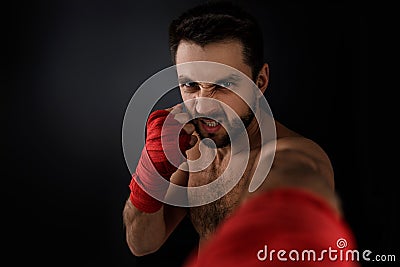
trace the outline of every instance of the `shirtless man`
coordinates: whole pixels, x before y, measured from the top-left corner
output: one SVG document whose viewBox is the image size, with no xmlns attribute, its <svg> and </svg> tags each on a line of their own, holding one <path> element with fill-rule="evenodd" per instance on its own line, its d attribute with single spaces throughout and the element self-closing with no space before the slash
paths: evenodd
<svg viewBox="0 0 400 267">
<path fill-rule="evenodd" d="M 273 121 L 276 128 L 276 142 L 272 150 L 274 154 L 273 164 L 264 181 L 254 192 L 249 192 L 248 188 L 260 157 L 260 151 L 268 148 L 269 142 L 261 139 L 259 124 L 249 106 L 230 89 L 230 80 L 223 83 L 204 82 L 189 78 L 178 68 L 178 72 L 181 95 L 187 106 L 178 105 L 150 118 L 147 127 L 147 133 L 153 133 L 145 142 L 154 149 L 159 143 L 149 144 L 158 138 L 155 129 L 161 125 L 154 122 L 163 118 L 170 112 L 176 115 L 184 113 L 198 116 L 185 125 L 179 141 L 181 150 L 186 153 L 187 159 L 194 160 L 200 157 L 199 144 L 202 139 L 209 138 L 216 143 L 216 155 L 213 161 L 205 170 L 197 172 L 187 172 L 170 168 L 163 177 L 173 183 L 190 187 L 204 185 L 216 180 L 227 168 L 233 144 L 228 137 L 227 129 L 221 126 L 221 120 L 231 127 L 235 128 L 233 120 L 219 102 L 202 101 L 207 98 L 220 101 L 230 107 L 240 118 L 246 130 L 250 144 L 249 160 L 240 181 L 227 194 L 211 203 L 196 207 L 186 208 L 165 204 L 154 199 L 143 191 L 136 181 L 137 177 L 143 180 L 140 174 L 135 173 L 130 185 L 132 191 L 126 203 L 123 214 L 126 231 L 127 244 L 134 255 L 141 256 L 157 251 L 184 217 L 188 215 L 200 237 L 200 248 L 210 240 L 220 225 L 245 203 L 258 196 L 282 188 L 298 189 L 314 196 L 340 217 L 340 206 L 334 190 L 334 175 L 330 160 L 322 148 L 311 140 L 289 129 L 279 122 Z M 262 97 L 268 86 L 269 76 L 269 66 L 263 62 L 263 46 L 261 33 L 255 20 L 241 10 L 226 4 L 211 4 L 189 10 L 172 23 L 170 29 L 170 47 L 173 63 L 177 65 L 197 61 L 215 62 L 232 67 L 250 78 L 261 92 Z M 153 151 L 150 157 L 153 163 L 163 150 Z M 266 211 L 269 207 L 269 203 L 264 203 Z M 159 164 L 156 169 L 165 168 Z M 240 158 L 240 153 L 232 156 Z"/>
</svg>

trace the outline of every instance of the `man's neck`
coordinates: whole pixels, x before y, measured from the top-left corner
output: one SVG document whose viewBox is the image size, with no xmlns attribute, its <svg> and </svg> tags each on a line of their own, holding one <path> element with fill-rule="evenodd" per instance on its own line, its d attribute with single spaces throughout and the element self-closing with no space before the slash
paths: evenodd
<svg viewBox="0 0 400 267">
<path fill-rule="evenodd" d="M 240 135 L 228 146 L 222 148 L 218 148 L 216 158 L 222 160 L 226 157 L 230 157 L 231 153 L 233 155 L 242 153 L 248 150 L 250 152 L 258 150 L 261 146 L 261 136 L 260 129 L 256 117 L 254 117 L 250 124 L 246 129 L 246 132 Z"/>
</svg>

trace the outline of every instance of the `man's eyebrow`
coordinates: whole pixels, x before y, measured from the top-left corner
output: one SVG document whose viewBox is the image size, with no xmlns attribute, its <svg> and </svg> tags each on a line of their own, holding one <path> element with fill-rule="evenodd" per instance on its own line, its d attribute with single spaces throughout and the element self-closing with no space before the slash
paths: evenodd
<svg viewBox="0 0 400 267">
<path fill-rule="evenodd" d="M 231 74 L 214 82 L 211 82 L 215 84 L 220 84 L 227 81 L 232 81 L 237 82 L 243 79 L 242 78 L 240 75 L 235 74 Z M 183 83 L 195 81 L 195 80 L 183 75 L 179 75 L 178 78 L 179 83 Z M 209 81 L 197 81 L 200 82 L 207 82 L 212 83 Z"/>
<path fill-rule="evenodd" d="M 178 78 L 178 80 L 179 84 L 183 84 L 184 83 L 193 81 L 194 80 L 188 77 L 183 75 L 179 75 Z"/>
<path fill-rule="evenodd" d="M 216 84 L 220 84 L 224 82 L 229 81 L 237 82 L 242 80 L 242 77 L 239 75 L 235 74 L 231 74 L 227 76 L 224 78 L 220 79 L 214 83 Z"/>
</svg>

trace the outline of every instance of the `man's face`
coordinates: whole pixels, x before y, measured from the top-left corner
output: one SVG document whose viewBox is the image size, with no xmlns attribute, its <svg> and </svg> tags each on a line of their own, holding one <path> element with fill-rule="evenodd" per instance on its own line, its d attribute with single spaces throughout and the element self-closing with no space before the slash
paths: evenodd
<svg viewBox="0 0 400 267">
<path fill-rule="evenodd" d="M 181 95 L 186 104 L 187 112 L 196 118 L 193 122 L 201 139 L 208 138 L 212 139 L 218 148 L 228 146 L 244 129 L 238 125 L 243 125 L 247 128 L 253 120 L 254 115 L 250 108 L 255 108 L 256 98 L 256 94 L 251 78 L 252 71 L 250 66 L 245 63 L 242 53 L 243 48 L 240 42 L 236 41 L 216 43 L 210 44 L 203 47 L 190 42 L 182 41 L 178 47 L 176 55 L 176 62 Z M 215 62 L 221 64 L 213 64 L 208 62 Z M 222 124 L 230 129 L 225 129 Z M 198 61 L 206 61 L 205 64 Z"/>
</svg>

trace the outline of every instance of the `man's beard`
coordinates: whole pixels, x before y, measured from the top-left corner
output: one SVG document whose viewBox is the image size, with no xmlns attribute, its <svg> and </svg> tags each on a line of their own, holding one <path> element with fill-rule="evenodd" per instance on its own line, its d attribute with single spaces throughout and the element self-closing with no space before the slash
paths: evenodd
<svg viewBox="0 0 400 267">
<path fill-rule="evenodd" d="M 201 131 L 199 125 L 200 122 L 198 120 L 194 123 L 195 129 L 199 136 L 201 140 L 206 139 L 204 138 L 209 138 L 213 140 L 217 148 L 223 148 L 228 146 L 239 136 L 243 133 L 243 129 L 247 129 L 250 124 L 255 116 L 252 110 L 249 106 L 245 115 L 239 117 L 234 119 L 227 127 L 230 127 L 229 130 L 225 128 L 226 132 L 223 136 L 218 136 L 213 133 L 207 133 L 206 137 Z M 214 147 L 214 145 L 211 141 L 209 142 L 207 141 L 203 143 L 209 147 Z M 209 117 L 219 117 L 217 116 L 208 116 Z M 198 114 L 197 117 L 201 117 Z M 254 106 L 253 110 L 255 110 Z"/>
</svg>

